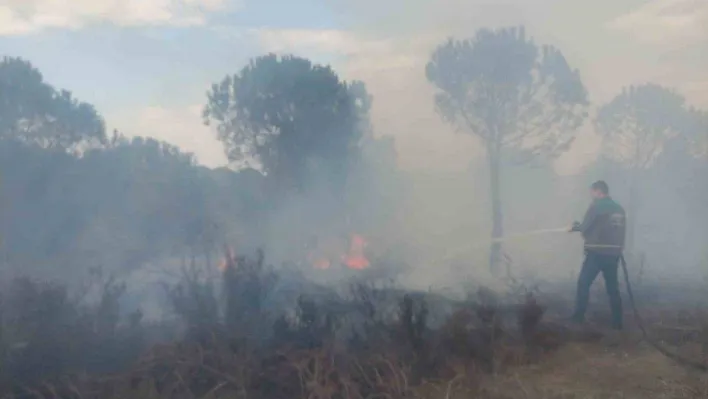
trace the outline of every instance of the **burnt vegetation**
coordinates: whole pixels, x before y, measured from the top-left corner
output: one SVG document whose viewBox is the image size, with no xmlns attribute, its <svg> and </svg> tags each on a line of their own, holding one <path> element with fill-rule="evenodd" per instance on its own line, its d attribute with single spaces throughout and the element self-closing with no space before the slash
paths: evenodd
<svg viewBox="0 0 708 399">
<path fill-rule="evenodd" d="M 462 379 L 472 385 L 475 376 L 496 372 L 533 361 L 559 344 L 551 338 L 560 333 L 542 322 L 544 310 L 530 292 L 520 303 L 516 297 L 499 297 L 483 288 L 463 301 L 454 301 L 426 293 L 406 292 L 375 282 L 352 282 L 346 290 L 302 286 L 302 290 L 284 290 L 278 271 L 267 265 L 262 251 L 253 256 L 230 257 L 218 281 L 195 272 L 185 272 L 180 283 L 166 290 L 178 323 L 143 323 L 140 313 L 122 314 L 119 302 L 127 287 L 96 272 L 80 297 L 72 296 L 65 287 L 24 278 L 16 280 L 8 291 L 2 293 L 0 343 L 0 389 L 6 398 L 149 398 L 285 398 L 413 398 L 439 384 Z M 171 341 L 167 332 L 180 328 L 180 338 Z"/>
<path fill-rule="evenodd" d="M 478 382 L 486 377 L 505 374 L 525 365 L 539 364 L 563 344 L 600 340 L 601 333 L 574 333 L 540 302 L 543 293 L 515 281 L 504 296 L 483 287 L 469 293 L 465 300 L 454 300 L 431 293 L 405 292 L 387 282 L 351 280 L 343 290 L 320 286 L 269 266 L 262 251 L 252 256 L 229 257 L 220 275 L 215 278 L 192 267 L 185 269 L 181 280 L 164 291 L 177 318 L 156 323 L 143 321 L 140 312 L 125 314 L 119 307 L 127 287 L 95 270 L 88 284 L 81 285 L 74 296 L 64 286 L 19 277 L 1 297 L 0 362 L 0 392 L 3 398 L 319 398 L 407 398 L 450 397 L 451 392 L 495 397 Z M 705 341 L 695 323 L 702 315 L 683 312 L 681 326 L 665 327 L 661 338 L 673 343 Z"/>
</svg>

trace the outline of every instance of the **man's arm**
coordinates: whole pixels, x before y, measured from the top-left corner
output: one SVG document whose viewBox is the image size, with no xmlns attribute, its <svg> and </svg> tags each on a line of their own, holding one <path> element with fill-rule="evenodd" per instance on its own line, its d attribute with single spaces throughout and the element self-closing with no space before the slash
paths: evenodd
<svg viewBox="0 0 708 399">
<path fill-rule="evenodd" d="M 594 223 L 597 217 L 597 213 L 595 204 L 591 204 L 586 212 L 582 223 L 576 224 L 573 225 L 572 232 L 580 232 L 584 234 Z"/>
</svg>

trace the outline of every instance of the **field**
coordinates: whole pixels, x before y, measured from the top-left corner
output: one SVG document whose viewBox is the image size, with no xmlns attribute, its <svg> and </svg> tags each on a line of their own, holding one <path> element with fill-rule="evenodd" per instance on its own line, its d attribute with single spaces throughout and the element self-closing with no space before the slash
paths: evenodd
<svg viewBox="0 0 708 399">
<path fill-rule="evenodd" d="M 431 293 L 406 291 L 380 279 L 352 278 L 336 287 L 318 285 L 294 274 L 288 276 L 265 265 L 262 257 L 230 259 L 217 287 L 195 274 L 186 274 L 178 286 L 167 288 L 176 320 L 147 323 L 137 314 L 122 316 L 117 305 L 125 287 L 109 279 L 98 285 L 102 298 L 91 305 L 74 301 L 61 287 L 20 278 L 3 294 L 2 362 L 0 368 L 2 398 L 274 398 L 340 399 L 570 398 L 708 398 L 708 374 L 664 356 L 648 344 L 633 321 L 631 308 L 626 307 L 627 329 L 622 334 L 605 329 L 607 314 L 600 284 L 592 296 L 596 299 L 588 325 L 576 326 L 565 323 L 572 303 L 572 291 L 562 284 L 534 290 L 512 280 L 503 294 L 479 286 L 460 299 Z M 703 310 L 686 290 L 678 296 L 686 300 L 666 301 L 660 290 L 645 284 L 636 289 L 651 339 L 690 362 L 703 365 L 708 341 Z"/>
</svg>

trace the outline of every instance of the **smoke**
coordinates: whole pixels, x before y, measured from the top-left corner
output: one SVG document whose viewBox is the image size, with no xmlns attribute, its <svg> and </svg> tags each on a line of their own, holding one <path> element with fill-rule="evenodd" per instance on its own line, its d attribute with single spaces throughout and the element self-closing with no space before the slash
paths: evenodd
<svg viewBox="0 0 708 399">
<path fill-rule="evenodd" d="M 577 273 L 583 255 L 580 237 L 560 234 L 553 226 L 564 226 L 581 218 L 589 202 L 586 189 L 593 180 L 604 179 L 610 183 L 612 194 L 624 207 L 630 207 L 629 181 L 599 158 L 602 140 L 592 123 L 596 107 L 612 99 L 624 86 L 649 81 L 675 88 L 697 107 L 708 105 L 704 73 L 708 60 L 696 51 L 705 41 L 697 23 L 676 6 L 676 21 L 666 35 L 646 35 L 671 22 L 661 15 L 661 7 L 643 6 L 640 2 L 529 0 L 494 1 L 490 0 L 394 1 L 384 2 L 338 0 L 324 3 L 341 23 L 334 29 L 285 29 L 263 28 L 254 31 L 263 49 L 311 57 L 313 61 L 330 63 L 343 78 L 363 80 L 373 97 L 371 116 L 375 138 L 392 138 L 396 153 L 365 150 L 367 171 L 349 170 L 351 181 L 344 192 L 332 192 L 323 184 L 313 183 L 307 190 L 280 198 L 273 206 L 242 215 L 242 209 L 218 208 L 216 217 L 222 226 L 209 250 L 210 257 L 218 258 L 221 243 L 231 244 L 244 254 L 263 247 L 270 263 L 304 262 L 312 239 L 345 248 L 350 234 L 363 234 L 370 243 L 369 250 L 378 255 L 388 254 L 412 269 L 400 283 L 418 287 L 443 287 L 470 282 L 496 282 L 487 269 L 491 227 L 488 172 L 483 145 L 476 137 L 456 131 L 435 111 L 434 90 L 425 78 L 425 66 L 434 48 L 449 37 L 468 38 L 481 28 L 523 25 L 537 43 L 554 45 L 562 51 L 571 67 L 577 68 L 593 102 L 589 117 L 570 150 L 558 159 L 535 165 L 504 165 L 502 172 L 502 202 L 505 236 L 502 241 L 504 251 L 511 261 L 510 274 L 548 280 L 565 280 Z M 679 270 L 692 277 L 700 273 L 704 260 L 705 212 L 700 205 L 704 197 L 690 188 L 689 176 L 706 170 L 703 165 L 688 163 L 666 162 L 643 178 L 636 213 L 638 228 L 636 252 L 646 254 L 648 270 L 669 274 Z M 164 206 L 152 197 L 135 207 L 151 208 L 140 213 L 97 215 L 78 228 L 77 240 L 94 240 L 127 254 L 110 266 L 120 269 L 127 263 L 145 263 L 141 245 L 162 229 L 180 231 L 186 227 L 166 224 L 153 218 Z M 145 221 L 147 236 L 134 238 L 124 231 L 111 230 L 113 219 Z M 220 195 L 245 197 L 259 190 L 243 179 L 231 187 L 219 177 L 214 184 L 228 187 Z M 163 251 L 159 262 L 177 270 L 185 251 Z M 99 182 L 111 173 L 85 180 L 85 191 L 102 190 Z M 172 210 L 172 215 L 208 207 L 202 202 Z M 91 248 L 97 262 L 111 263 L 97 248 Z M 172 114 L 148 121 L 167 126 Z M 178 194 L 185 197 L 197 189 L 188 188 Z M 137 273 L 130 280 L 146 281 Z M 228 202 L 220 198 L 208 198 L 212 202 Z M 27 227 L 26 237 L 37 236 Z"/>
<path fill-rule="evenodd" d="M 339 30 L 311 31 L 311 36 L 332 38 L 331 51 L 341 56 L 334 59 L 335 66 L 348 78 L 364 79 L 377 101 L 373 110 L 374 123 L 378 133 L 395 136 L 402 166 L 407 169 L 465 170 L 469 162 L 483 154 L 476 141 L 458 135 L 435 114 L 431 88 L 424 79 L 424 67 L 434 47 L 448 37 L 471 37 L 478 29 L 524 25 L 537 42 L 552 44 L 562 50 L 571 66 L 578 69 L 594 103 L 607 102 L 626 85 L 650 81 L 680 89 L 693 104 L 708 105 L 708 94 L 698 87 L 705 87 L 701 71 L 708 61 L 694 59 L 700 38 L 687 47 L 686 42 L 676 39 L 660 46 L 637 39 L 650 28 L 640 18 L 658 20 L 657 16 L 645 11 L 631 18 L 624 18 L 635 14 L 642 8 L 640 3 L 602 1 L 590 4 L 579 1 L 542 0 L 538 1 L 517 0 L 501 2 L 483 0 L 471 1 L 449 0 L 434 2 L 418 0 L 409 2 L 395 1 L 383 5 L 371 1 L 353 2 L 341 0 L 329 6 L 345 21 L 346 28 Z M 593 161 L 599 148 L 599 140 L 591 126 L 585 126 L 576 145 L 554 165 L 560 174 L 576 173 Z M 308 54 L 309 48 L 292 44 L 284 49 Z M 307 32 L 299 31 L 298 36 L 302 41 Z M 433 134 L 436 140 L 426 140 Z"/>
<path fill-rule="evenodd" d="M 571 66 L 578 69 L 595 107 L 612 99 L 624 86 L 649 81 L 677 89 L 691 104 L 701 107 L 708 105 L 708 95 L 700 69 L 708 66 L 706 58 L 698 56 L 707 36 L 696 32 L 695 19 L 703 12 L 689 11 L 695 2 L 641 2 L 521 1 L 447 1 L 438 2 L 416 1 L 378 3 L 338 1 L 336 10 L 347 17 L 349 40 L 346 58 L 340 62 L 341 70 L 366 82 L 375 98 L 373 117 L 377 133 L 395 137 L 401 165 L 408 173 L 412 188 L 402 206 L 407 216 L 402 229 L 408 240 L 412 259 L 423 264 L 418 270 L 429 270 L 418 280 L 429 283 L 450 267 L 439 260 L 448 249 L 488 244 L 491 229 L 484 155 L 479 141 L 454 131 L 434 112 L 433 91 L 424 79 L 424 67 L 434 47 L 447 37 L 470 37 L 478 28 L 523 25 L 536 42 L 552 44 L 562 51 Z M 596 112 L 591 108 L 589 119 L 571 149 L 552 165 L 553 171 L 539 171 L 523 167 L 505 170 L 504 209 L 506 231 L 526 231 L 564 224 L 581 218 L 590 199 L 587 194 L 589 184 L 598 179 L 610 180 L 614 197 L 626 207 L 631 207 L 627 181 L 615 181 L 616 172 L 597 170 L 601 139 L 591 124 Z M 635 217 L 642 219 L 636 251 L 646 254 L 648 268 L 668 272 L 673 264 L 682 264 L 682 270 L 700 273 L 701 224 L 704 216 L 683 211 L 661 212 L 657 209 L 674 209 L 686 199 L 676 190 L 667 188 L 668 182 L 680 180 L 695 172 L 672 165 L 664 168 L 662 177 L 652 175 L 641 195 L 642 212 Z M 566 278 L 578 270 L 582 257 L 581 240 L 577 237 L 554 237 L 535 237 L 504 244 L 519 268 L 526 268 L 547 278 Z M 485 250 L 461 258 L 459 270 L 485 275 Z M 382 43 L 375 51 L 363 43 Z M 670 14 L 658 5 L 672 3 Z M 451 276 L 440 284 L 453 283 L 455 271 Z M 646 40 L 647 35 L 657 38 L 660 31 L 661 40 Z M 671 21 L 687 21 L 666 27 Z"/>
<path fill-rule="evenodd" d="M 633 231 L 626 253 L 633 285 L 656 300 L 660 286 L 681 288 L 660 300 L 694 300 L 691 290 L 704 291 L 707 279 L 708 161 L 695 150 L 700 133 L 708 137 L 708 97 L 705 22 L 707 8 L 691 0 L 610 1 L 548 0 L 390 0 L 311 0 L 335 15 L 338 23 L 325 29 L 259 27 L 241 35 L 261 50 L 292 54 L 331 66 L 356 100 L 344 108 L 316 100 L 346 87 L 319 85 L 321 76 L 291 84 L 301 69 L 284 70 L 285 79 L 273 79 L 271 63 L 240 85 L 215 85 L 226 91 L 210 98 L 219 104 L 233 91 L 256 88 L 242 98 L 258 99 L 241 110 L 248 117 L 272 106 L 251 124 L 267 135 L 243 140 L 257 145 L 281 132 L 294 133 L 266 151 L 249 153 L 266 172 L 253 169 L 205 168 L 226 162 L 224 156 L 197 165 L 192 156 L 155 140 L 129 140 L 116 134 L 107 146 L 75 156 L 60 148 L 43 148 L 11 135 L 34 133 L 28 116 L 0 126 L 0 355 L 22 346 L 40 348 L 25 363 L 38 370 L 48 354 L 62 352 L 61 363 L 72 364 L 82 350 L 89 354 L 116 353 L 117 366 L 158 341 L 214 331 L 237 333 L 251 329 L 261 342 L 292 318 L 303 317 L 304 335 L 312 339 L 318 323 L 296 314 L 321 299 L 324 307 L 345 308 L 357 288 L 382 285 L 382 305 L 397 288 L 465 295 L 480 287 L 501 291 L 536 286 L 551 294 L 573 289 L 585 255 L 582 236 L 567 232 L 573 221 L 580 221 L 590 203 L 589 184 L 601 178 L 609 183 L 611 196 L 625 208 Z M 521 26 L 536 45 L 552 44 L 564 54 L 548 64 L 575 78 L 576 70 L 589 94 L 588 116 L 564 154 L 516 161 L 528 154 L 517 146 L 506 146 L 499 157 L 499 179 L 495 179 L 494 145 L 486 146 L 479 133 L 500 134 L 503 117 L 519 114 L 521 100 L 493 116 L 475 114 L 488 125 L 453 125 L 426 73 L 434 49 L 450 38 L 471 38 L 482 28 Z M 101 58 L 112 65 L 139 65 L 130 55 L 145 52 L 159 61 L 137 74 L 131 82 L 153 82 L 150 72 L 174 63 L 176 74 L 158 83 L 185 108 L 154 104 L 133 118 L 114 109 L 105 112 L 125 119 L 120 125 L 149 130 L 176 144 L 206 153 L 224 150 L 220 142 L 202 140 L 202 105 L 208 97 L 187 98 L 206 74 L 212 82 L 245 66 L 226 50 L 227 39 L 211 44 L 219 62 L 206 65 L 209 46 L 191 53 L 187 38 L 210 37 L 205 26 L 196 37 L 178 27 L 171 31 L 181 55 L 174 59 L 136 47 Z M 597 121 L 602 107 L 631 85 L 648 82 L 674 89 L 686 102 L 638 94 L 639 110 L 606 130 Z M 651 163 L 639 166 L 609 156 L 613 139 L 636 127 L 641 116 L 652 121 L 634 142 L 651 147 Z M 16 102 L 10 95 L 24 87 L 0 69 L 0 119 L 23 114 L 32 101 Z M 97 80 L 96 89 L 125 102 L 152 97 L 155 85 L 121 91 Z M 500 244 L 501 263 L 490 268 L 491 244 Z M 56 96 L 52 91 L 37 107 L 40 120 Z M 233 109 L 222 109 L 227 129 L 233 126 Z M 64 121 L 45 120 L 53 135 Z M 259 325 L 242 316 L 252 312 L 262 314 Z M 363 81 L 373 101 L 371 110 L 362 86 L 351 81 Z M 111 364 L 92 355 L 81 362 Z M 501 238 L 492 217 L 501 214 Z M 108 62 L 119 54 L 127 64 Z M 165 32 L 156 27 L 149 34 L 159 37 Z M 572 132 L 572 122 L 556 130 Z M 68 110 L 54 106 L 60 119 Z M 372 125 L 358 120 L 366 112 Z M 40 339 L 26 344 L 35 331 Z M 295 11 L 287 19 L 301 22 Z M 629 151 L 617 143 L 617 154 Z M 190 73 L 202 77 L 187 82 Z"/>
</svg>

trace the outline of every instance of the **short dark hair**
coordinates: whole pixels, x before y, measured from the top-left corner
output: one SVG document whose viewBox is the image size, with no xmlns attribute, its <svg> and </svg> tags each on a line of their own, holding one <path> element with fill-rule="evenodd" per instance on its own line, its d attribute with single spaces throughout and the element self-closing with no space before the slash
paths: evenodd
<svg viewBox="0 0 708 399">
<path fill-rule="evenodd" d="M 591 189 L 599 191 L 606 195 L 610 194 L 609 193 L 609 189 L 608 185 L 605 181 L 601 180 L 598 180 L 591 185 Z"/>
</svg>

